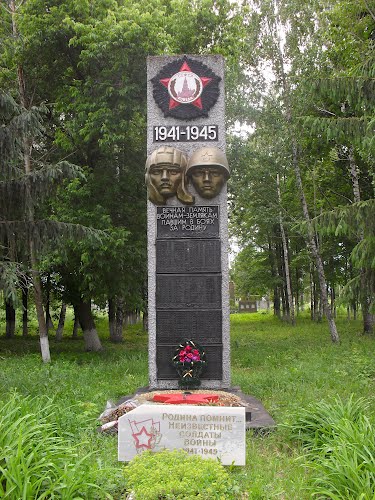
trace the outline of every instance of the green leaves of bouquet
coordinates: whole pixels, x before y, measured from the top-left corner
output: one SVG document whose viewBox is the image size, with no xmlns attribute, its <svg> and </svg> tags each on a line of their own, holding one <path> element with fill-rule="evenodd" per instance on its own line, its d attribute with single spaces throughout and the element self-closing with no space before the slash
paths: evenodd
<svg viewBox="0 0 375 500">
<path fill-rule="evenodd" d="M 176 370 L 179 376 L 179 386 L 183 388 L 193 388 L 197 387 L 201 384 L 200 377 L 206 365 L 206 357 L 204 349 L 198 344 L 192 340 L 187 340 L 176 347 L 175 354 L 172 359 L 172 363 Z"/>
</svg>

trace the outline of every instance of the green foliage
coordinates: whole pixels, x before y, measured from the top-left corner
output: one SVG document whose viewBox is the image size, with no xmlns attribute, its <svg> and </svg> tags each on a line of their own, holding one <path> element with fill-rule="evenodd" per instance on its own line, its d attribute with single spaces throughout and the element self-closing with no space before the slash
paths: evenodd
<svg viewBox="0 0 375 500">
<path fill-rule="evenodd" d="M 243 31 L 240 7 L 227 0 L 193 2 L 189 1 L 150 0 L 142 1 L 104 0 L 84 1 L 68 0 L 64 2 L 29 0 L 17 5 L 18 37 L 13 36 L 8 9 L 0 9 L 0 35 L 4 42 L 0 50 L 0 84 L 12 92 L 18 69 L 21 65 L 27 84 L 27 96 L 34 103 L 43 103 L 48 111 L 42 139 L 41 157 L 45 163 L 46 148 L 53 159 L 65 157 L 85 171 L 86 176 L 65 183 L 57 199 L 40 208 L 47 220 L 53 212 L 53 217 L 66 223 L 83 224 L 107 231 L 108 235 L 99 246 L 84 235 L 78 243 L 68 234 L 58 255 L 43 256 L 44 265 L 61 274 L 66 297 L 72 300 L 84 296 L 102 304 L 109 298 L 118 298 L 124 301 L 126 309 L 144 308 L 146 275 L 146 194 L 143 169 L 146 153 L 146 56 L 168 53 L 227 53 L 234 61 L 240 52 L 238 34 Z M 43 168 L 34 172 L 32 180 L 43 174 Z M 34 150 L 36 166 L 39 157 Z"/>
<path fill-rule="evenodd" d="M 235 283 L 237 295 L 245 298 L 252 294 L 267 295 L 272 288 L 277 284 L 277 279 L 272 278 L 269 268 L 269 257 L 267 252 L 257 249 L 249 245 L 242 250 L 236 257 L 233 270 L 232 271 L 232 278 Z"/>
<path fill-rule="evenodd" d="M 336 500 L 357 499 L 372 500 L 375 493 L 375 426 L 366 415 L 369 409 L 369 403 L 363 398 L 355 400 L 353 394 L 344 402 L 338 397 L 331 403 L 324 401 L 319 402 L 299 411 L 292 423 L 287 426 L 293 438 L 302 444 L 309 462 L 305 465 L 312 470 L 312 477 L 313 485 L 311 489 L 314 497 Z"/>
<path fill-rule="evenodd" d="M 56 185 L 63 178 L 72 178 L 79 174 L 79 169 L 65 160 L 53 166 L 38 161 L 31 172 L 25 172 L 24 165 L 25 144 L 28 144 L 31 152 L 33 140 L 41 146 L 35 149 L 42 149 L 45 107 L 32 106 L 28 110 L 17 104 L 13 98 L 1 91 L 0 96 L 0 151 L 2 163 L 0 173 L 0 289 L 4 294 L 5 298 L 12 300 L 14 305 L 17 301 L 17 291 L 20 282 L 27 282 L 26 274 L 29 269 L 29 250 L 28 245 L 32 240 L 35 250 L 40 251 L 50 241 L 75 232 L 84 233 L 84 228 L 56 222 L 49 220 L 35 220 L 34 215 L 36 210 L 43 200 L 56 190 Z"/>
<path fill-rule="evenodd" d="M 35 498 L 41 499 L 54 498 L 94 498 L 98 489 L 92 482 L 93 478 L 90 470 L 91 454 L 80 455 L 79 444 L 73 445 L 70 436 L 61 434 L 56 423 L 56 406 L 52 400 L 46 397 L 33 398 L 21 396 L 15 392 L 2 402 L 0 413 L 0 498 L 18 498 L 24 500 Z"/>
<path fill-rule="evenodd" d="M 125 474 L 127 481 L 127 489 L 135 492 L 136 498 L 142 500 L 153 500 L 157 498 L 168 500 L 179 499 L 183 500 L 202 499 L 219 499 L 226 500 L 239 498 L 239 489 L 221 464 L 213 459 L 204 459 L 199 456 L 189 456 L 186 452 L 179 450 L 170 451 L 166 450 L 158 453 L 145 452 L 133 459 L 125 469 Z"/>
<path fill-rule="evenodd" d="M 16 306 L 18 302 L 18 282 L 25 282 L 26 270 L 18 263 L 6 260 L 0 260 L 0 290 L 2 291 L 5 300 L 10 300 Z"/>
<path fill-rule="evenodd" d="M 346 206 L 337 206 L 334 211 L 324 213 L 316 219 L 319 229 L 322 234 L 334 234 L 337 236 L 345 236 L 358 241 L 351 253 L 351 259 L 354 266 L 359 269 L 362 268 L 375 269 L 375 199 L 371 199 L 362 201 Z"/>
<path fill-rule="evenodd" d="M 286 281 L 277 225 L 281 220 L 287 236 L 293 294 L 295 299 L 313 283 L 313 290 L 319 289 L 314 259 L 307 252 L 304 240 L 311 229 L 310 221 L 301 225 L 301 206 L 294 178 L 296 166 L 300 172 L 307 205 L 303 218 L 321 217 L 329 226 L 329 232 L 315 224 L 328 290 L 352 305 L 360 302 L 365 318 L 372 301 L 374 282 L 372 267 L 374 252 L 374 214 L 370 207 L 374 196 L 374 133 L 374 10 L 371 2 L 359 0 L 316 0 L 309 2 L 268 0 L 251 2 L 254 11 L 246 13 L 248 49 L 244 61 L 248 77 L 246 99 L 240 98 L 236 108 L 240 121 L 254 124 L 250 137 L 233 137 L 230 144 L 230 161 L 232 172 L 230 183 L 231 229 L 243 250 L 236 263 L 235 279 L 240 287 L 273 288 L 275 298 Z M 280 201 L 276 194 L 276 174 L 281 178 Z M 359 199 L 368 204 L 366 209 L 358 203 Z M 369 332 L 369 322 L 363 326 Z"/>
</svg>

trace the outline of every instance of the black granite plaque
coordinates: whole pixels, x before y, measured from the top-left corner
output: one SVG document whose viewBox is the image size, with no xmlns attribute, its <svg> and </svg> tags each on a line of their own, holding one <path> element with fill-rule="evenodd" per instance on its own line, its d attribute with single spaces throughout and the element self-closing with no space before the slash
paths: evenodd
<svg viewBox="0 0 375 500">
<path fill-rule="evenodd" d="M 159 379 L 176 380 L 178 377 L 177 373 L 171 361 L 175 353 L 176 345 L 157 345 L 156 352 L 157 376 Z M 218 380 L 222 379 L 222 344 L 218 345 L 213 345 L 206 347 L 205 345 L 206 358 L 207 364 L 204 372 L 201 377 L 203 380 L 206 379 Z"/>
<path fill-rule="evenodd" d="M 179 207 L 157 207 L 157 238 L 219 238 L 219 206 L 181 206 Z"/>
<path fill-rule="evenodd" d="M 156 309 L 168 309 L 172 310 L 185 309 L 221 309 L 221 275 L 170 275 L 160 274 L 156 276 Z"/>
<path fill-rule="evenodd" d="M 219 273 L 221 270 L 221 263 L 220 240 L 213 239 L 209 240 L 197 240 L 183 239 L 179 240 L 156 240 L 156 273 Z"/>
<path fill-rule="evenodd" d="M 205 346 L 222 342 L 222 310 L 179 311 L 175 311 L 157 311 L 156 316 L 157 331 L 156 336 L 156 340 L 157 344 L 177 344 L 182 341 L 188 339 L 193 339 L 197 342 Z"/>
</svg>

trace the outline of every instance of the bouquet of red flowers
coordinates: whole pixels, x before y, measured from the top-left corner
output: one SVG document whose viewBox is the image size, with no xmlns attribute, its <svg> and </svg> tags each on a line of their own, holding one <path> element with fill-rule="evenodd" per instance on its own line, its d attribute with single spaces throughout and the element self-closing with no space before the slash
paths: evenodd
<svg viewBox="0 0 375 500">
<path fill-rule="evenodd" d="M 179 345 L 176 350 L 172 362 L 178 373 L 180 378 L 179 381 L 179 386 L 185 388 L 192 388 L 200 386 L 200 376 L 206 364 L 206 359 L 204 350 L 200 345 L 191 340 L 187 340 Z"/>
</svg>

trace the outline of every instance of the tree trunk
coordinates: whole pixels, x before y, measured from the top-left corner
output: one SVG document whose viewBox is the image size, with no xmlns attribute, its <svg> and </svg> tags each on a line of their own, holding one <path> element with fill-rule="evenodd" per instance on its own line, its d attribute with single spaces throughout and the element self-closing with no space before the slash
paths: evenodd
<svg viewBox="0 0 375 500">
<path fill-rule="evenodd" d="M 355 301 L 354 300 L 352 305 L 353 315 L 353 319 L 356 320 L 357 318 L 357 302 Z"/>
<path fill-rule="evenodd" d="M 72 339 L 77 339 L 78 337 L 78 330 L 80 326 L 79 319 L 78 311 L 78 307 L 75 305 L 73 305 L 74 315 L 74 322 L 72 334 Z"/>
<path fill-rule="evenodd" d="M 42 289 L 41 282 L 39 274 L 37 270 L 37 265 L 34 248 L 33 242 L 31 239 L 29 242 L 30 253 L 30 257 L 32 268 L 31 274 L 34 287 L 34 300 L 36 309 L 39 331 L 41 353 L 43 362 L 47 363 L 51 361 L 50 354 L 48 335 L 47 327 L 44 314 L 43 306 L 42 293 Z"/>
<path fill-rule="evenodd" d="M 365 334 L 371 334 L 373 333 L 374 319 L 374 315 L 373 315 L 370 313 L 368 308 L 364 311 L 363 312 L 363 329 Z"/>
<path fill-rule="evenodd" d="M 300 298 L 299 279 L 299 271 L 297 267 L 296 270 L 296 278 L 295 297 L 295 307 L 297 316 L 299 315 L 300 309 Z"/>
<path fill-rule="evenodd" d="M 358 168 L 355 161 L 354 152 L 354 148 L 350 146 L 349 151 L 349 169 L 352 182 L 353 196 L 356 203 L 361 201 L 361 198 L 359 184 L 359 175 Z"/>
<path fill-rule="evenodd" d="M 108 311 L 109 333 L 109 340 L 115 342 L 116 332 L 116 299 L 112 297 L 108 299 Z"/>
<path fill-rule="evenodd" d="M 293 139 L 293 164 L 301 203 L 303 212 L 307 225 L 307 242 L 315 262 L 320 286 L 322 305 L 328 321 L 331 339 L 334 344 L 340 341 L 339 336 L 334 319 L 330 310 L 326 288 L 326 280 L 322 261 L 317 241 L 316 241 L 309 214 L 302 182 L 301 174 L 298 161 L 297 145 L 295 139 Z"/>
<path fill-rule="evenodd" d="M 24 337 L 28 336 L 28 290 L 27 286 L 23 286 L 22 289 L 22 304 L 23 308 L 22 323 L 22 334 Z"/>
<path fill-rule="evenodd" d="M 49 302 L 48 304 L 48 311 L 46 311 L 46 321 L 48 332 L 49 330 L 53 330 L 55 329 L 54 324 L 50 313 L 49 306 Z"/>
<path fill-rule="evenodd" d="M 148 313 L 149 312 L 145 311 L 143 313 L 142 323 L 143 327 L 143 331 L 148 332 Z"/>
<path fill-rule="evenodd" d="M 281 318 L 281 305 L 280 301 L 279 290 L 277 286 L 275 286 L 274 291 L 274 315 L 276 315 L 280 320 Z"/>
<path fill-rule="evenodd" d="M 274 258 L 275 253 L 273 250 L 271 239 L 270 235 L 268 233 L 268 257 L 270 268 L 272 278 L 274 282 L 273 293 L 273 306 L 274 314 L 280 319 L 280 299 L 278 294 L 278 290 L 276 282 L 276 277 L 275 256 Z"/>
<path fill-rule="evenodd" d="M 293 299 L 289 266 L 289 259 L 288 246 L 284 228 L 282 218 L 282 214 L 280 209 L 279 216 L 279 222 L 283 248 L 284 267 L 284 271 L 286 284 L 287 312 L 288 319 L 294 327 L 295 324 L 295 316 Z M 281 205 L 281 195 L 279 174 L 277 174 L 277 186 L 278 196 L 280 207 Z"/>
<path fill-rule="evenodd" d="M 102 350 L 102 346 L 96 329 L 94 320 L 92 315 L 91 306 L 91 301 L 87 300 L 81 300 L 78 306 L 78 315 L 81 326 L 83 330 L 85 349 L 87 351 L 94 351 L 96 352 Z"/>
<path fill-rule="evenodd" d="M 283 254 L 282 246 L 276 242 L 275 246 L 276 262 L 277 267 L 276 270 L 278 279 L 281 283 L 278 286 L 278 295 L 280 299 L 282 307 L 282 318 L 284 319 L 288 315 L 288 311 L 286 301 L 285 281 L 285 277 L 283 265 L 283 259 L 282 252 Z M 280 237 L 278 229 L 277 231 L 277 237 Z"/>
<path fill-rule="evenodd" d="M 289 321 L 289 316 L 287 304 L 287 300 L 285 288 L 284 283 L 280 286 L 280 290 L 282 309 L 282 319 L 288 321 Z"/>
<path fill-rule="evenodd" d="M 371 284 L 372 276 L 371 278 L 371 271 L 367 273 L 365 269 L 361 269 L 361 277 L 360 275 L 361 283 L 361 290 L 360 294 L 363 320 L 363 334 L 373 334 L 374 316 L 371 312 L 373 290 Z M 367 274 L 370 274 L 368 279 Z"/>
<path fill-rule="evenodd" d="M 318 299 L 318 313 L 317 322 L 320 323 L 322 322 L 323 318 L 323 312 L 324 308 L 323 307 L 323 302 L 322 295 L 321 293 Z M 328 300 L 328 294 L 327 296 L 327 302 Z M 327 292 L 326 293 L 327 295 Z"/>
<path fill-rule="evenodd" d="M 362 268 L 360 270 L 360 291 L 359 296 L 362 309 L 363 323 L 363 333 L 372 333 L 373 329 L 374 319 L 371 313 L 371 307 L 373 299 L 372 281 L 371 274 L 366 269 Z M 352 181 L 352 185 L 354 201 L 357 203 L 361 201 L 359 182 L 359 174 L 354 155 L 354 148 L 350 146 L 349 153 L 349 168 Z M 358 239 L 360 242 L 364 240 L 364 229 L 360 227 Z"/>
<path fill-rule="evenodd" d="M 5 337 L 9 339 L 14 338 L 15 334 L 16 319 L 16 315 L 14 307 L 12 302 L 10 299 L 6 300 L 5 300 L 6 322 L 6 326 Z"/>
<path fill-rule="evenodd" d="M 313 267 L 311 263 L 310 265 L 310 317 L 312 321 L 315 321 L 315 289 L 314 282 Z"/>
<path fill-rule="evenodd" d="M 49 332 L 49 330 L 54 330 L 54 326 L 50 312 L 50 293 L 51 289 L 50 280 L 50 275 L 48 272 L 47 278 L 45 290 L 46 290 L 46 304 L 45 309 L 46 319 L 45 319 L 47 327 L 47 332 Z"/>
<path fill-rule="evenodd" d="M 123 342 L 123 321 L 124 313 L 123 315 L 124 309 L 124 300 L 121 298 L 117 298 L 116 317 L 116 321 L 115 336 L 113 340 L 113 342 L 119 343 Z"/>
<path fill-rule="evenodd" d="M 41 353 L 43 362 L 50 362 L 50 353 L 47 328 L 44 315 L 41 283 L 37 267 L 37 261 L 32 232 L 30 230 L 28 245 L 32 270 L 31 272 L 34 291 L 34 299 L 36 308 L 39 330 Z M 29 104 L 26 97 L 26 85 L 22 66 L 18 64 L 17 69 L 18 88 L 20 96 L 21 104 L 25 109 L 29 109 Z M 23 158 L 25 174 L 30 174 L 32 170 L 31 165 L 31 159 L 32 141 L 30 137 L 26 137 L 23 142 Z M 27 208 L 26 219 L 29 225 L 34 224 L 34 206 L 31 196 L 29 180 L 27 180 L 25 191 L 26 202 L 25 204 Z M 10 8 L 12 19 L 12 28 L 14 37 L 18 37 L 16 19 L 16 6 L 14 0 L 10 0 Z"/>
<path fill-rule="evenodd" d="M 333 285 L 330 287 L 331 305 L 331 311 L 333 315 L 334 318 L 336 318 L 336 304 L 335 297 L 336 299 L 335 289 Z"/>
<path fill-rule="evenodd" d="M 63 337 L 63 333 L 66 315 L 66 310 L 67 306 L 66 303 L 62 302 L 59 318 L 58 326 L 56 332 L 56 341 L 61 341 Z"/>
</svg>

